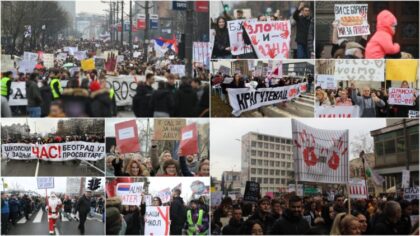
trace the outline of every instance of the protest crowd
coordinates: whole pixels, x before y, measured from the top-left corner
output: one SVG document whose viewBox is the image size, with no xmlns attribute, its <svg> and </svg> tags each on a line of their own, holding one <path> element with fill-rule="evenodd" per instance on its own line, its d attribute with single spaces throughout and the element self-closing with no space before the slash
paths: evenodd
<svg viewBox="0 0 420 236">
<path fill-rule="evenodd" d="M 22 52 L 16 49 L 3 48 L 3 54 L 9 53 L 12 55 L 4 55 L 7 60 L 2 62 L 9 65 L 8 69 L 3 69 L 1 77 L 2 103 L 2 117 L 20 116 L 41 117 L 104 117 L 121 116 L 120 112 L 128 112 L 140 117 L 167 117 L 171 116 L 186 117 L 207 117 L 209 110 L 207 77 L 207 71 L 200 63 L 195 63 L 191 77 L 185 76 L 185 60 L 179 60 L 175 52 L 178 51 L 176 39 L 166 39 L 160 38 L 154 40 L 166 44 L 170 44 L 169 48 L 164 49 L 155 43 L 155 48 L 151 47 L 147 56 L 140 50 L 138 45 L 133 45 L 137 50 L 133 52 L 126 46 L 115 45 L 101 40 L 80 40 L 74 41 L 60 40 L 54 44 L 41 49 Z"/>
<path fill-rule="evenodd" d="M 247 202 L 240 198 L 233 200 L 229 197 L 224 197 L 221 201 L 220 205 L 212 206 L 212 218 L 211 227 L 213 235 L 321 235 L 418 235 L 419 231 L 418 210 L 419 206 L 418 199 L 405 200 L 400 196 L 385 195 L 377 197 L 370 196 L 366 199 L 352 199 L 350 210 L 347 197 L 337 193 L 332 200 L 327 194 L 301 197 L 296 196 L 294 192 L 274 198 L 268 196 L 260 197 L 257 203 Z"/>
</svg>

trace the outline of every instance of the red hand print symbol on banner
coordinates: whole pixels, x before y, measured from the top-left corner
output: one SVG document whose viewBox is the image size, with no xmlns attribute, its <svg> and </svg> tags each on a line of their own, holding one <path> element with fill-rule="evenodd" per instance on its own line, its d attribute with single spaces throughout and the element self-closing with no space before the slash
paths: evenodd
<svg viewBox="0 0 420 236">
<path fill-rule="evenodd" d="M 276 57 L 276 52 L 275 54 L 276 49 L 275 48 L 271 48 L 270 50 L 269 48 L 268 54 L 272 60 L 273 59 Z"/>
<path fill-rule="evenodd" d="M 305 129 L 301 132 L 299 132 L 299 136 L 302 144 L 299 143 L 299 140 L 294 140 L 295 144 L 296 145 L 298 149 L 303 149 L 302 154 L 303 152 L 303 158 L 306 165 L 311 166 L 315 166 L 319 160 L 315 152 L 315 139 L 313 135 L 314 134 L 307 134 Z"/>
<path fill-rule="evenodd" d="M 338 140 L 333 139 L 333 143 L 334 143 L 333 147 L 333 151 L 327 163 L 330 169 L 336 170 L 339 166 L 340 161 L 340 156 L 341 156 L 343 156 L 347 151 L 347 147 L 344 146 L 344 142 L 342 138 L 341 138 Z M 340 155 L 339 157 L 339 153 Z"/>
<path fill-rule="evenodd" d="M 257 36 L 256 35 L 252 35 L 251 37 L 252 43 L 253 45 L 257 45 L 259 41 L 257 41 Z"/>
<path fill-rule="evenodd" d="M 284 32 L 280 34 L 281 38 L 286 39 L 287 39 L 289 35 L 289 31 L 287 29 L 283 31 Z"/>
</svg>

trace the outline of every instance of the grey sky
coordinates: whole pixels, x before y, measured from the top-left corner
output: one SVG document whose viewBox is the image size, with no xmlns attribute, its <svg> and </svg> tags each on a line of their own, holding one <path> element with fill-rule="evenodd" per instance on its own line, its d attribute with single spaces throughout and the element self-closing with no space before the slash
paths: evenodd
<svg viewBox="0 0 420 236">
<path fill-rule="evenodd" d="M 100 1 L 84 1 L 78 0 L 80 1 L 76 1 L 76 14 L 84 12 L 87 13 L 102 14 L 100 15 L 108 14 L 102 10 L 109 10 L 109 5 L 109 1 L 103 1 L 108 3 L 103 3 Z"/>
<path fill-rule="evenodd" d="M 228 119 L 212 118 L 211 123 L 211 141 L 210 145 L 211 149 L 211 176 L 216 177 L 220 179 L 223 171 L 229 171 L 233 170 L 240 171 L 241 164 L 241 142 L 235 139 L 240 139 L 245 134 L 252 131 L 267 134 L 290 138 L 292 135 L 290 118 L 258 118 Z M 296 119 L 310 126 L 322 129 L 349 129 L 350 143 L 354 137 L 362 134 L 366 134 L 370 137 L 369 131 L 381 128 L 385 126 L 385 119 L 319 119 L 307 118 L 305 119 Z M 351 144 L 349 149 L 352 150 Z M 354 158 L 350 155 L 350 159 Z"/>
<path fill-rule="evenodd" d="M 8 185 L 8 189 L 5 190 L 15 189 L 17 187 L 21 190 L 29 191 L 34 191 L 40 194 L 44 195 L 45 193 L 45 189 L 37 189 L 37 178 L 33 177 L 3 177 L 1 187 L 3 191 L 3 184 L 5 181 Z M 66 177 L 54 177 L 54 187 L 56 187 L 52 189 L 48 189 L 48 194 L 52 192 L 61 192 L 65 193 L 66 191 Z M 105 178 L 102 178 L 101 182 L 100 187 L 104 187 Z M 86 185 L 88 182 L 89 178 L 86 179 Z"/>
<path fill-rule="evenodd" d="M 35 133 L 35 132 L 39 133 L 46 134 L 52 131 L 52 130 L 56 131 L 57 124 L 58 120 L 68 120 L 68 118 L 3 118 L 2 121 L 2 126 L 10 125 L 15 124 L 23 124 L 27 123 L 31 129 L 31 133 Z"/>
<path fill-rule="evenodd" d="M 188 200 L 191 196 L 192 192 L 190 187 L 192 182 L 199 180 L 203 182 L 206 186 L 209 186 L 210 184 L 209 178 L 205 177 L 155 177 L 147 179 L 150 181 L 149 192 L 153 195 L 162 190 L 169 187 L 171 189 L 178 185 L 180 183 L 182 183 L 181 196 L 185 200 L 183 201 Z"/>
</svg>

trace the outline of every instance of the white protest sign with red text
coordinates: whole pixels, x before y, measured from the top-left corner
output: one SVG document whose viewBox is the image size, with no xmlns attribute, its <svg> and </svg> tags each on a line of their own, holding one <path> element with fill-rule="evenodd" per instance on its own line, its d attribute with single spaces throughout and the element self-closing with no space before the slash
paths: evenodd
<svg viewBox="0 0 420 236">
<path fill-rule="evenodd" d="M 181 140 L 179 148 L 180 149 L 180 153 L 182 156 L 193 155 L 198 153 L 198 135 L 197 128 L 195 123 L 188 125 L 181 129 Z"/>
<path fill-rule="evenodd" d="M 366 187 L 365 180 L 359 179 L 350 179 L 349 182 L 349 190 L 350 198 L 355 199 L 367 199 L 368 194 L 367 191 Z"/>
<path fill-rule="evenodd" d="M 138 152 L 140 151 L 140 147 L 138 137 L 138 131 L 137 127 L 136 120 L 131 120 L 129 121 L 123 122 L 115 124 L 115 134 L 117 147 L 118 147 L 121 154 L 128 153 Z"/>
<path fill-rule="evenodd" d="M 243 36 L 243 30 L 242 26 L 245 21 L 252 22 L 256 21 L 256 19 L 252 19 L 248 20 L 236 20 L 228 21 L 227 24 L 227 28 L 229 33 L 229 37 L 231 52 L 234 56 L 252 52 L 251 45 L 247 45 L 244 43 Z"/>
<path fill-rule="evenodd" d="M 165 236 L 170 234 L 170 207 L 168 206 L 148 206 L 146 207 L 145 218 L 145 226 L 144 235 L 165 235 Z"/>
<path fill-rule="evenodd" d="M 355 118 L 359 117 L 359 106 L 355 105 L 357 106 L 320 106 L 315 108 L 315 111 L 316 117 L 321 118 Z"/>
<path fill-rule="evenodd" d="M 335 18 L 338 22 L 337 30 L 338 34 L 338 37 L 344 37 L 364 35 L 370 35 L 369 25 L 367 20 L 368 10 L 368 4 L 335 4 L 334 7 Z"/>
<path fill-rule="evenodd" d="M 255 52 L 259 59 L 278 59 L 289 58 L 290 38 L 291 30 L 291 26 L 289 21 L 247 21 L 243 23 L 246 31 L 250 39 Z"/>
<path fill-rule="evenodd" d="M 412 106 L 414 103 L 416 98 L 414 95 L 416 90 L 411 88 L 389 88 L 389 91 L 388 96 L 389 94 L 388 100 L 388 104 L 397 105 L 401 105 Z"/>
<path fill-rule="evenodd" d="M 132 205 L 137 206 L 141 205 L 142 196 L 141 195 L 143 191 L 143 187 L 144 183 L 142 182 L 136 182 L 132 183 L 118 183 L 117 186 L 117 196 L 121 197 L 122 205 Z"/>
</svg>

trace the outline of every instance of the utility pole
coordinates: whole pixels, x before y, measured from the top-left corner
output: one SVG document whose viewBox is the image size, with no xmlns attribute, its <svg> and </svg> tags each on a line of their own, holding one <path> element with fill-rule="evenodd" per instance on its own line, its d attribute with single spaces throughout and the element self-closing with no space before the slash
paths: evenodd
<svg viewBox="0 0 420 236">
<path fill-rule="evenodd" d="M 116 42 L 118 42 L 118 26 L 117 24 L 118 20 L 119 4 L 118 2 L 115 2 L 116 6 L 116 10 L 114 18 L 114 22 L 117 27 L 117 30 L 115 34 L 116 38 Z"/>
<path fill-rule="evenodd" d="M 406 119 L 403 119 L 403 129 L 405 142 L 405 147 L 406 163 L 406 170 L 409 170 L 410 160 L 409 139 L 407 129 Z"/>
<path fill-rule="evenodd" d="M 129 42 L 130 58 L 134 55 L 132 55 L 133 51 L 132 32 L 133 23 L 132 16 L 132 0 L 130 0 L 129 3 L 129 19 L 130 23 L 129 34 Z"/>
<path fill-rule="evenodd" d="M 121 1 L 121 47 L 123 47 L 123 41 L 124 25 L 124 18 L 123 20 L 124 12 L 124 1 Z"/>
<path fill-rule="evenodd" d="M 110 0 L 110 4 L 109 19 L 109 24 L 108 28 L 110 32 L 110 35 L 111 45 L 113 41 L 113 25 L 112 21 L 113 15 L 113 4 Z"/>
<path fill-rule="evenodd" d="M 143 50 L 143 58 L 144 62 L 147 62 L 148 58 L 148 51 L 149 33 L 149 24 L 150 18 L 149 9 L 153 8 L 152 7 L 151 5 L 149 8 L 149 1 L 145 1 L 145 6 L 139 6 L 145 10 L 145 27 L 144 31 Z"/>
<path fill-rule="evenodd" d="M 187 77 L 192 77 L 192 53 L 193 35 L 192 37 L 193 31 L 193 12 L 194 2 L 192 1 L 188 1 L 187 3 L 186 18 L 186 22 L 184 34 L 185 34 L 185 43 L 184 41 L 185 49 L 185 55 L 186 63 L 185 67 Z"/>
</svg>

